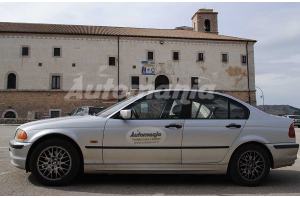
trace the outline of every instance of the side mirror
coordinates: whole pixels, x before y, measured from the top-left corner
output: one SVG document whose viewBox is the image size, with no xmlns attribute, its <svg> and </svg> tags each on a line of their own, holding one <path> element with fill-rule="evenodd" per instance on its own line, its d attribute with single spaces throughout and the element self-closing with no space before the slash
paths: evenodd
<svg viewBox="0 0 300 198">
<path fill-rule="evenodd" d="M 131 118 L 132 114 L 131 111 L 132 113 L 131 109 L 125 109 L 127 110 L 122 110 L 120 111 L 120 115 L 122 119 L 126 120 Z"/>
</svg>

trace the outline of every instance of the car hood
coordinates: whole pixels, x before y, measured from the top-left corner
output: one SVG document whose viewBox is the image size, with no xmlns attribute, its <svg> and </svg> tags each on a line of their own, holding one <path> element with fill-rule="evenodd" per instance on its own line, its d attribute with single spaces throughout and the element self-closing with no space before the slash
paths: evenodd
<svg viewBox="0 0 300 198">
<path fill-rule="evenodd" d="M 17 128 L 19 128 L 26 131 L 27 130 L 38 130 L 45 129 L 66 128 L 88 128 L 103 127 L 105 123 L 106 119 L 106 118 L 101 117 L 97 116 L 92 116 L 86 115 L 88 116 L 72 116 L 56 118 L 47 119 L 36 121 L 30 122 L 22 125 Z"/>
</svg>

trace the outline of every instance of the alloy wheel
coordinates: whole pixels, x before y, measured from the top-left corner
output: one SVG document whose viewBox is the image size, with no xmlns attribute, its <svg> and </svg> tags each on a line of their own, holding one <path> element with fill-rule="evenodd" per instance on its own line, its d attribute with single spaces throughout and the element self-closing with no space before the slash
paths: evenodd
<svg viewBox="0 0 300 198">
<path fill-rule="evenodd" d="M 54 181 L 62 179 L 65 176 L 71 171 L 72 165 L 72 160 L 71 156 L 67 150 L 62 147 L 58 146 L 50 146 L 46 148 L 39 154 L 39 155 L 37 159 L 37 169 L 40 175 L 44 178 L 48 180 Z"/>
<path fill-rule="evenodd" d="M 259 152 L 255 151 L 245 151 L 240 157 L 238 161 L 238 171 L 242 178 L 248 181 L 254 181 L 262 177 L 264 173 L 265 169 L 265 160 L 264 158 Z"/>
</svg>

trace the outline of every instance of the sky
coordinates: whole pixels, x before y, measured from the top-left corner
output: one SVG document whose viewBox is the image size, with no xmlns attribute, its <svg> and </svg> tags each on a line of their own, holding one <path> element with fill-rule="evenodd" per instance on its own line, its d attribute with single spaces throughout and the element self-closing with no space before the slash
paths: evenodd
<svg viewBox="0 0 300 198">
<path fill-rule="evenodd" d="M 300 108 L 300 69 L 300 3 L 0 3 L 0 21 L 4 22 L 27 22 L 46 23 L 75 24 L 113 26 L 143 27 L 150 28 L 173 28 L 179 26 L 192 26 L 191 17 L 199 8 L 212 8 L 219 13 L 218 15 L 219 33 L 223 35 L 235 36 L 245 38 L 254 39 L 258 41 L 255 45 L 255 59 L 256 85 L 263 90 L 265 100 L 265 104 L 288 104 Z M 261 92 L 257 89 L 257 100 L 258 106 L 262 104 Z"/>
</svg>

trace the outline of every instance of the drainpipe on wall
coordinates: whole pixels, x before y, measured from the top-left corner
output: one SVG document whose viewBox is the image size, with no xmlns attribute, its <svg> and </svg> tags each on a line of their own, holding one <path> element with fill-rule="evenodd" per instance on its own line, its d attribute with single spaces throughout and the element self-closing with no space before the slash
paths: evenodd
<svg viewBox="0 0 300 198">
<path fill-rule="evenodd" d="M 247 77 L 248 91 L 248 100 L 250 105 L 251 103 L 251 97 L 250 82 L 250 77 L 249 70 L 249 66 L 248 57 L 249 59 L 248 54 L 248 40 L 246 43 L 246 58 L 247 72 Z"/>
<path fill-rule="evenodd" d="M 118 89 L 117 87 L 118 94 L 117 92 L 118 102 L 120 101 L 120 96 L 119 98 L 120 92 L 119 88 L 120 86 L 120 60 L 119 62 L 120 55 L 119 57 L 120 51 L 120 38 L 118 35 L 117 40 L 117 85 Z"/>
</svg>

